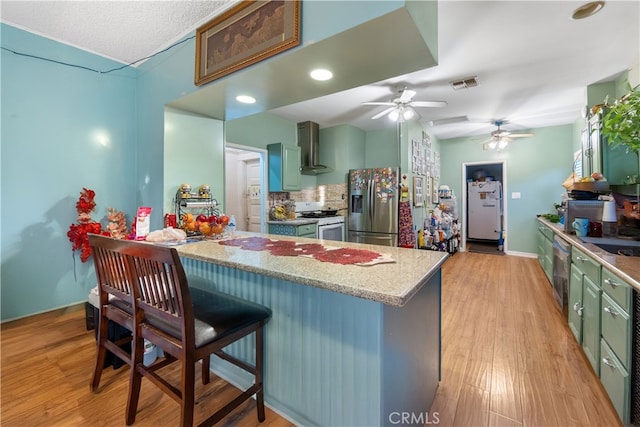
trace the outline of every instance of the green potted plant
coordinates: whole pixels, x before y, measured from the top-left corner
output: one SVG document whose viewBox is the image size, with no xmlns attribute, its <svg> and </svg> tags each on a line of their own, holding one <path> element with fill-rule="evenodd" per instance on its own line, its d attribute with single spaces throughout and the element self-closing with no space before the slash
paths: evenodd
<svg viewBox="0 0 640 427">
<path fill-rule="evenodd" d="M 634 88 L 629 87 L 629 93 L 618 99 L 611 105 L 607 105 L 607 100 L 605 100 L 605 104 L 608 110 L 603 116 L 601 134 L 607 138 L 608 144 L 614 147 L 619 145 L 623 145 L 630 151 L 635 152 L 638 157 L 639 165 L 639 176 L 640 174 L 640 84 Z"/>
</svg>

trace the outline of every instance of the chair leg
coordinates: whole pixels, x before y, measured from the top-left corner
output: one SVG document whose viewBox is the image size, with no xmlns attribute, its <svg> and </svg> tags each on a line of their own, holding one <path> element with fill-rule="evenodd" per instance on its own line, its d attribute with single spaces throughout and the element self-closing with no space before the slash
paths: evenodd
<svg viewBox="0 0 640 427">
<path fill-rule="evenodd" d="M 195 364 L 196 360 L 190 355 L 188 353 L 182 361 L 182 374 L 181 385 L 182 389 L 181 391 L 182 395 L 181 408 L 181 427 L 192 427 L 194 423 L 195 390 Z"/>
<path fill-rule="evenodd" d="M 132 425 L 135 421 L 141 386 L 142 376 L 138 369 L 138 365 L 143 364 L 144 350 L 144 341 L 138 333 L 132 342 L 132 365 L 130 369 L 129 390 L 126 413 L 126 425 Z"/>
<path fill-rule="evenodd" d="M 202 371 L 201 375 L 202 379 L 202 384 L 207 385 L 205 384 L 209 384 L 210 380 L 210 360 L 211 356 L 207 354 L 202 360 Z"/>
<path fill-rule="evenodd" d="M 255 366 L 256 368 L 255 383 L 260 386 L 256 394 L 256 400 L 258 419 L 262 423 L 265 419 L 264 399 L 263 384 L 263 378 L 264 356 L 263 345 L 264 347 L 263 338 L 263 328 L 261 324 L 255 332 L 256 344 L 256 357 Z"/>
<path fill-rule="evenodd" d="M 106 348 L 104 345 L 104 341 L 108 339 L 108 327 L 109 321 L 107 318 L 99 317 L 99 323 L 98 332 L 96 340 L 96 347 L 97 353 L 93 376 L 91 384 L 91 390 L 95 393 L 97 392 L 103 369 L 106 356 Z"/>
</svg>

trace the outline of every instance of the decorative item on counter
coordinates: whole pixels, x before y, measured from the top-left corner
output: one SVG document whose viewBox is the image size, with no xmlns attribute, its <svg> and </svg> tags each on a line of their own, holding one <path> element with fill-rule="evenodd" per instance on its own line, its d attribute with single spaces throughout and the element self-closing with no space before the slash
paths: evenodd
<svg viewBox="0 0 640 427">
<path fill-rule="evenodd" d="M 155 230 L 149 233 L 146 237 L 146 241 L 157 242 L 180 242 L 185 241 L 187 236 L 184 230 L 179 229 L 171 227 L 167 227 L 162 230 Z"/>
<path fill-rule="evenodd" d="M 150 217 L 152 209 L 151 207 L 138 207 L 136 218 L 135 240 L 145 240 L 150 231 Z"/>
<path fill-rule="evenodd" d="M 438 190 L 439 198 L 442 199 L 450 199 L 453 197 L 453 193 L 449 186 L 445 185 L 441 185 Z"/>
<path fill-rule="evenodd" d="M 67 234 L 68 238 L 72 244 L 72 252 L 80 251 L 80 258 L 83 263 L 87 261 L 91 255 L 91 250 L 87 235 L 88 233 L 109 235 L 109 232 L 102 232 L 101 224 L 92 220 L 91 215 L 95 208 L 96 204 L 94 200 L 95 196 L 95 191 L 84 187 L 76 204 L 76 209 L 78 214 L 77 218 L 78 224 L 71 224 Z"/>
<path fill-rule="evenodd" d="M 111 237 L 118 239 L 126 239 L 128 234 L 127 225 L 127 221 L 124 212 L 115 209 L 111 207 L 107 208 L 108 213 L 107 217 L 109 222 L 107 226 L 107 230 L 110 234 Z"/>
<path fill-rule="evenodd" d="M 166 213 L 164 219 L 164 224 L 165 228 L 170 227 L 177 228 L 177 217 L 175 213 Z"/>
<path fill-rule="evenodd" d="M 185 183 L 180 186 L 180 193 L 182 198 L 190 198 L 191 196 L 191 185 Z"/>
<path fill-rule="evenodd" d="M 202 198 L 211 198 L 211 190 L 209 185 L 204 184 L 199 187 L 199 196 Z"/>
</svg>

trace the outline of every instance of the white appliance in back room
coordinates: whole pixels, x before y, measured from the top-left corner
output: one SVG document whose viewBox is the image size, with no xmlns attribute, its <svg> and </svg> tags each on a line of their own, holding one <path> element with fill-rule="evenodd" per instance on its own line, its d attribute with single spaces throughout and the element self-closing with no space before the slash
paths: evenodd
<svg viewBox="0 0 640 427">
<path fill-rule="evenodd" d="M 467 239 L 490 240 L 499 240 L 502 229 L 503 197 L 502 192 L 502 186 L 500 181 L 476 181 L 472 182 L 468 182 L 468 228 Z"/>
</svg>

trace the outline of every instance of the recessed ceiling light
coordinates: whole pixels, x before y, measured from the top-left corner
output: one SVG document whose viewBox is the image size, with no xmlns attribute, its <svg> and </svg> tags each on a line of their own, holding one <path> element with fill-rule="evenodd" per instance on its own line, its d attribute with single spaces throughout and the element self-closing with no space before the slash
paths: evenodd
<svg viewBox="0 0 640 427">
<path fill-rule="evenodd" d="M 585 4 L 576 9 L 573 13 L 571 17 L 574 20 L 583 19 L 591 16 L 595 14 L 601 10 L 604 6 L 605 2 L 603 1 L 594 1 Z"/>
<path fill-rule="evenodd" d="M 310 75 L 313 79 L 321 81 L 325 81 L 330 79 L 333 77 L 333 73 L 330 71 L 326 69 L 315 69 L 310 72 Z"/>
<path fill-rule="evenodd" d="M 236 97 L 236 100 L 242 103 L 251 104 L 255 103 L 256 101 L 256 99 L 254 97 L 246 95 L 240 95 Z"/>
</svg>

